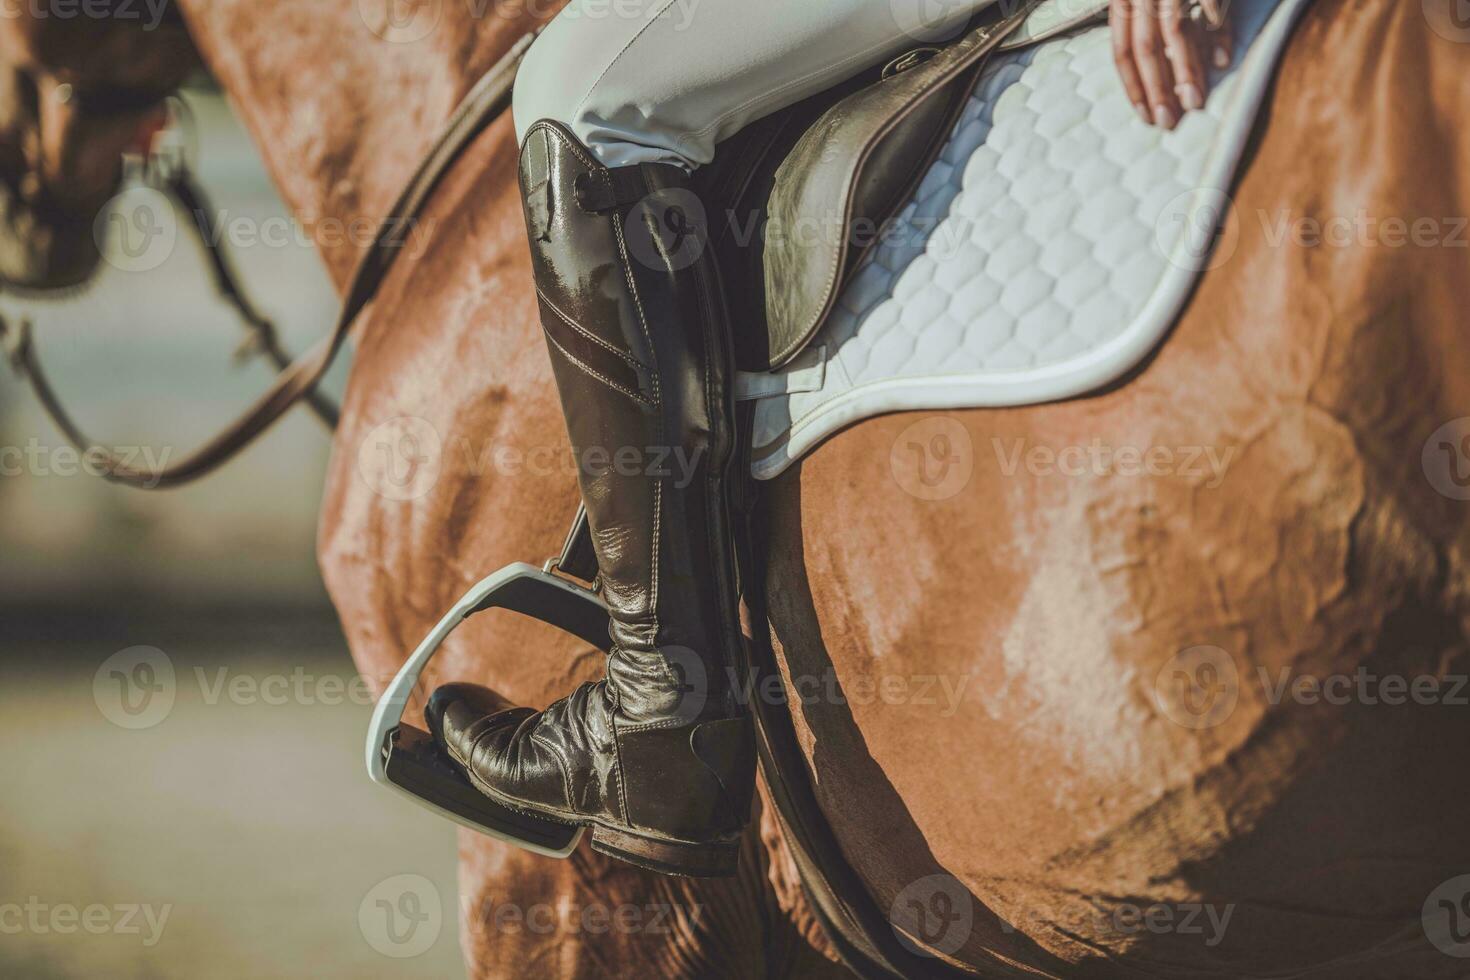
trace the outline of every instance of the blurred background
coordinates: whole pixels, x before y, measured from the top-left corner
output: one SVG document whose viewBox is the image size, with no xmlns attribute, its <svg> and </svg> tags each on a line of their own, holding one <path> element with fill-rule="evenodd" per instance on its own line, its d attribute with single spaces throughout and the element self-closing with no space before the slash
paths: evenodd
<svg viewBox="0 0 1470 980">
<path fill-rule="evenodd" d="M 315 565 L 314 536 L 330 442 L 324 427 L 302 407 L 218 473 L 182 490 L 147 493 L 117 487 L 84 472 L 18 378 L 0 367 L 0 705 L 10 734 L 0 772 L 0 977 L 459 976 L 453 830 L 448 823 L 369 784 L 361 757 L 371 701 L 353 666 Z M 273 370 L 267 362 L 231 363 L 243 330 L 212 290 L 203 254 L 182 234 L 162 265 L 141 273 L 106 264 L 88 289 L 61 302 L 0 297 L 6 319 L 32 318 L 37 350 L 62 398 L 86 431 L 105 445 L 184 454 L 224 425 L 267 385 Z M 273 190 L 249 141 L 218 94 L 202 84 L 188 91 L 196 171 L 235 242 L 229 250 L 255 302 L 280 326 L 286 347 L 299 354 L 330 327 L 338 305 L 321 264 Z M 339 394 L 346 371 L 338 364 L 327 388 Z"/>
</svg>

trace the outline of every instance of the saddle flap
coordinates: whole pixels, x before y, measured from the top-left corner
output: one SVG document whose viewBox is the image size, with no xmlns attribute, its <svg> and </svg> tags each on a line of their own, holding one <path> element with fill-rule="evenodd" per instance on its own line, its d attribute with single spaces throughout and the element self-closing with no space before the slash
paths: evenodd
<svg viewBox="0 0 1470 980">
<path fill-rule="evenodd" d="M 889 62 L 880 79 L 841 97 L 806 129 L 776 169 L 768 201 L 762 260 L 770 369 L 781 367 L 797 355 L 816 333 L 834 302 L 847 275 L 862 259 L 909 196 L 944 143 L 987 57 L 1025 20 L 1037 4 L 1034 0 L 997 19 L 988 19 L 945 48 L 919 48 Z"/>
</svg>

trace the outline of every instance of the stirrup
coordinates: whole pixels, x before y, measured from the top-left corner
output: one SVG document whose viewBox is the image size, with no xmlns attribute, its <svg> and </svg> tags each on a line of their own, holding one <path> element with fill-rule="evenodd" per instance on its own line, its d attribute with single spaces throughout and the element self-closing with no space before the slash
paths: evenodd
<svg viewBox="0 0 1470 980">
<path fill-rule="evenodd" d="M 543 569 L 524 563 L 510 564 L 475 585 L 446 615 L 418 647 L 385 690 L 374 711 L 366 744 L 366 762 L 372 780 L 463 826 L 545 856 L 565 858 L 577 847 L 583 827 L 563 824 L 508 809 L 480 793 L 451 761 L 428 732 L 401 721 L 402 714 L 425 666 L 453 630 L 468 617 L 485 609 L 499 608 L 527 615 L 571 634 L 606 652 L 611 648 L 609 609 L 595 593 L 551 572 L 560 563 L 552 561 Z"/>
</svg>

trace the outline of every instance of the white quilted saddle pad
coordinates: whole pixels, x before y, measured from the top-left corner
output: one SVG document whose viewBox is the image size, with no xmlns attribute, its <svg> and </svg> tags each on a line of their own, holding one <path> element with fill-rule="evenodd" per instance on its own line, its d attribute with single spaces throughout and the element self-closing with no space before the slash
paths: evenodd
<svg viewBox="0 0 1470 980">
<path fill-rule="evenodd" d="M 897 411 L 1017 406 L 1074 397 L 1110 384 L 1145 359 L 1164 338 L 1203 270 L 1225 258 L 1226 243 L 1211 251 L 1231 184 L 1291 30 L 1309 0 L 1237 0 L 1230 4 L 1236 36 L 1236 64 L 1218 76 L 1204 111 L 1191 113 L 1172 134 L 1144 125 L 1125 96 L 1113 65 L 1108 27 L 1100 24 L 996 57 L 985 71 L 949 141 L 888 235 L 846 286 L 834 311 L 806 352 L 783 371 L 740 376 L 740 398 L 755 401 L 753 475 L 771 479 L 834 432 L 864 418 Z"/>
</svg>

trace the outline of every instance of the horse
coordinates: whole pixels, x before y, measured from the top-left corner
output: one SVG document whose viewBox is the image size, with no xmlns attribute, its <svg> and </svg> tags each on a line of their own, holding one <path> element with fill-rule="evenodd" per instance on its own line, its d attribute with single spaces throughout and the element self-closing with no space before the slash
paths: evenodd
<svg viewBox="0 0 1470 980">
<path fill-rule="evenodd" d="M 1026 408 L 945 412 L 942 421 L 972 465 L 962 490 L 933 500 L 891 461 L 943 463 L 911 429 L 932 414 L 880 416 L 848 427 L 761 490 L 764 616 L 749 629 L 773 650 L 804 772 L 836 848 L 909 949 L 946 975 L 1105 976 L 1456 976 L 1460 963 L 1429 936 L 1431 914 L 1470 912 L 1456 878 L 1470 870 L 1459 762 L 1470 728 L 1456 681 L 1466 675 L 1470 535 L 1461 465 L 1470 408 L 1470 348 L 1459 335 L 1470 287 L 1461 213 L 1470 197 L 1470 139 L 1461 128 L 1470 51 L 1431 1 L 1317 0 L 1296 29 L 1225 221 L 1235 252 L 1205 275 L 1163 346 L 1124 381 L 1086 398 Z M 509 117 L 498 119 L 445 178 L 421 219 L 421 250 L 398 261 L 355 330 L 356 355 L 334 444 L 318 539 L 320 566 L 360 671 L 382 683 L 454 599 L 491 568 L 556 552 L 578 497 L 534 306 Z M 308 224 L 381 216 L 461 95 L 558 5 L 342 0 L 181 0 L 190 37 L 256 139 L 285 200 Z M 802 878 L 765 787 L 734 878 L 702 881 L 647 874 L 581 848 L 559 863 L 465 832 L 460 835 L 461 939 L 472 976 L 849 976 Z M 468 622 L 434 662 L 429 683 L 478 680 L 525 704 L 545 704 L 599 670 L 598 654 L 530 619 L 484 616 Z M 93 118 L 23 112 L 27 94 L 16 88 L 5 126 L 45 136 L 2 161 L 8 184 L 67 172 L 60 160 L 90 160 L 94 189 L 123 138 Z M 29 13 L 0 22 L 0 51 L 21 76 L 76 62 L 85 30 Z M 1208 448 L 1230 463 L 1215 474 L 1176 464 L 1127 473 L 1044 465 L 1063 451 L 1096 443 L 1138 450 Z M 1276 231 L 1352 220 L 1359 213 L 1433 231 L 1397 246 L 1363 229 L 1333 242 Z M 108 52 L 162 86 L 177 82 L 177 62 L 145 31 Z M 333 281 L 345 288 L 362 243 L 324 237 L 320 253 Z M 22 256 L 6 274 L 45 288 L 48 263 Z M 1389 696 L 1388 677 L 1411 680 L 1422 697 Z M 1221 706 L 1208 725 L 1190 723 L 1196 704 Z M 963 929 L 930 929 L 930 917 L 963 920 Z"/>
</svg>

